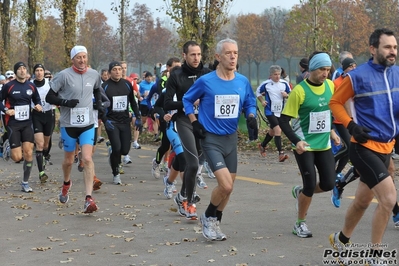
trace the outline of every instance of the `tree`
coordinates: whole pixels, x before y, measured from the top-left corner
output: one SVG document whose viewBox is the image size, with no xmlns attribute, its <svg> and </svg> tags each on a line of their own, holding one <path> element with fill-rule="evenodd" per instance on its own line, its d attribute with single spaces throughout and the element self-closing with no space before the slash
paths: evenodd
<svg viewBox="0 0 399 266">
<path fill-rule="evenodd" d="M 70 64 L 70 53 L 71 49 L 75 46 L 76 42 L 76 32 L 77 24 L 76 26 L 77 13 L 76 9 L 79 0 L 62 0 L 61 10 L 62 14 L 63 24 L 63 29 L 64 29 L 63 33 L 65 49 L 65 57 L 64 66 L 69 68 Z"/>
<path fill-rule="evenodd" d="M 124 0 L 120 0 L 120 3 L 114 2 L 111 3 L 112 7 L 111 10 L 117 13 L 118 13 L 119 21 L 119 26 L 118 31 L 120 38 L 120 57 L 122 61 L 126 61 L 126 33 L 125 29 L 126 23 L 126 9 L 127 11 L 129 5 L 129 1 Z"/>
<path fill-rule="evenodd" d="M 2 45 L 0 45 L 3 49 L 0 48 L 1 57 L 0 58 L 0 63 L 1 71 L 3 72 L 9 69 L 10 67 L 10 61 L 8 56 L 7 56 L 9 51 L 10 51 L 11 46 L 10 45 L 11 39 L 10 28 L 12 16 L 11 4 L 11 0 L 4 0 L 0 2 L 1 12 L 0 19 L 2 34 L 2 38 L 0 41 Z M 17 0 L 12 1 L 13 5 L 12 6 L 15 7 Z"/>
<path fill-rule="evenodd" d="M 27 19 L 27 34 L 28 56 L 28 63 L 29 69 L 33 69 L 34 64 L 39 61 L 39 57 L 38 55 L 40 52 L 38 48 L 39 48 L 38 29 L 37 14 L 36 9 L 37 11 L 37 0 L 28 0 Z"/>
<path fill-rule="evenodd" d="M 43 62 L 46 68 L 53 72 L 59 71 L 63 69 L 65 64 L 65 47 L 63 37 L 63 30 L 62 21 L 59 19 L 57 19 L 53 16 L 49 16 L 44 18 L 39 23 L 45 25 L 45 29 L 41 35 L 42 47 L 44 52 L 43 55 Z"/>
<path fill-rule="evenodd" d="M 153 53 L 153 49 L 150 44 L 151 40 L 151 35 L 149 34 L 154 27 L 154 22 L 149 8 L 145 4 L 141 5 L 136 3 L 131 11 L 131 15 L 129 19 L 127 19 L 126 24 L 128 31 L 126 36 L 127 46 L 129 51 L 128 58 L 133 62 L 138 62 L 140 71 L 141 72 L 143 64 L 150 62 L 154 63 Z"/>
<path fill-rule="evenodd" d="M 87 48 L 89 56 L 90 64 L 93 69 L 97 69 L 103 65 L 104 63 L 108 63 L 113 60 L 117 60 L 119 56 L 115 49 L 118 44 L 116 37 L 113 33 L 112 27 L 107 24 L 107 18 L 103 12 L 93 9 L 95 10 L 87 10 L 84 17 L 80 20 L 79 27 L 79 43 L 83 44 Z"/>
<path fill-rule="evenodd" d="M 172 18 L 178 25 L 177 29 L 180 39 L 179 46 L 181 47 L 186 41 L 191 40 L 197 41 L 200 45 L 202 50 L 202 60 L 206 63 L 212 60 L 210 55 L 211 51 L 215 44 L 216 33 L 218 32 L 223 25 L 227 23 L 227 16 L 229 5 L 234 1 L 232 0 L 164 0 L 165 4 L 166 14 Z"/>
<path fill-rule="evenodd" d="M 266 18 L 255 14 L 250 14 L 246 15 L 241 15 L 237 17 L 236 24 L 236 39 L 238 43 L 239 47 L 239 59 L 248 64 L 249 70 L 248 78 L 251 80 L 252 76 L 251 66 L 254 62 L 257 67 L 257 84 L 259 84 L 260 75 L 259 71 L 259 67 L 260 63 L 266 60 L 269 54 L 269 50 L 266 41 L 268 28 L 270 27 Z"/>
</svg>

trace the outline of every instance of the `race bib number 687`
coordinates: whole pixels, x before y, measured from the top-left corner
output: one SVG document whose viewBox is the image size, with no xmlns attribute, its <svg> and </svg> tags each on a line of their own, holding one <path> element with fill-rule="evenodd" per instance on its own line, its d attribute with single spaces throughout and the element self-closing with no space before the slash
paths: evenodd
<svg viewBox="0 0 399 266">
<path fill-rule="evenodd" d="M 236 118 L 239 116 L 239 102 L 240 98 L 239 95 L 215 95 L 215 107 L 214 105 L 215 118 L 221 119 L 225 119 Z"/>
</svg>

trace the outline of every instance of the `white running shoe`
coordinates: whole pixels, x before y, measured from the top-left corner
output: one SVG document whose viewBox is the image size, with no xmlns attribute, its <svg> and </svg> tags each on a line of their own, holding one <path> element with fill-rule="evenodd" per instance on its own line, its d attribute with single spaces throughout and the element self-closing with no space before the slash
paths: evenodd
<svg viewBox="0 0 399 266">
<path fill-rule="evenodd" d="M 121 185 L 122 184 L 121 181 L 120 174 L 118 174 L 114 176 L 113 179 L 113 183 L 117 185 Z"/>
<path fill-rule="evenodd" d="M 131 164 L 132 163 L 131 159 L 129 155 L 125 155 L 124 157 L 123 155 L 123 163 L 124 165 Z"/>
<path fill-rule="evenodd" d="M 152 162 L 152 174 L 154 178 L 159 179 L 160 177 L 160 165 L 156 163 L 156 158 L 154 158 Z"/>
</svg>

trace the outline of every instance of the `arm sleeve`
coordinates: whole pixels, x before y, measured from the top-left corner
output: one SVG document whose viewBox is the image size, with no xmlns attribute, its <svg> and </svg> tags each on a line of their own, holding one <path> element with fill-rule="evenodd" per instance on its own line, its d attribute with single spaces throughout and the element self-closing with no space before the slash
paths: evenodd
<svg viewBox="0 0 399 266">
<path fill-rule="evenodd" d="M 354 91 L 353 89 L 351 80 L 349 76 L 348 76 L 343 79 L 343 80 L 341 84 L 335 91 L 330 101 L 329 105 L 334 117 L 339 121 L 346 127 L 352 119 L 351 118 L 346 111 L 344 106 L 348 99 L 352 98 L 354 95 Z"/>
<path fill-rule="evenodd" d="M 287 116 L 288 115 L 281 114 L 281 116 L 279 120 L 280 127 L 289 140 L 295 145 L 300 141 L 299 137 L 297 136 L 290 125 L 290 123 L 291 117 Z"/>
<path fill-rule="evenodd" d="M 178 84 L 177 79 L 175 73 L 179 71 L 175 70 L 174 70 L 170 76 L 166 83 L 166 90 L 164 102 L 164 110 L 166 111 L 173 110 L 177 109 L 180 110 L 183 108 L 183 104 L 181 100 L 175 101 L 173 100 L 175 93 L 177 97 L 177 90 Z"/>
<path fill-rule="evenodd" d="M 108 108 L 110 105 L 110 101 L 107 96 L 103 88 L 101 87 L 98 89 L 100 90 L 102 103 L 104 108 Z"/>
<path fill-rule="evenodd" d="M 135 98 L 132 85 L 130 84 L 129 84 L 131 89 L 129 95 L 130 106 L 132 109 L 134 113 L 136 118 L 139 119 L 141 119 L 141 115 L 139 111 L 138 105 L 135 99 Z"/>
<path fill-rule="evenodd" d="M 47 94 L 46 97 L 46 102 L 47 102 L 54 105 L 59 105 L 57 106 L 63 105 L 63 100 L 59 98 L 56 92 L 53 91 L 55 90 L 50 89 Z"/>
</svg>

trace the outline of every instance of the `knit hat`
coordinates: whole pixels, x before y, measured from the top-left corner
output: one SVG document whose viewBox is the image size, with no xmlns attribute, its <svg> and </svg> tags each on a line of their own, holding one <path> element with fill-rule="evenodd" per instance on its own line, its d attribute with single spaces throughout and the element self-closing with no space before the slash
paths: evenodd
<svg viewBox="0 0 399 266">
<path fill-rule="evenodd" d="M 75 46 L 71 49 L 71 53 L 70 54 L 71 59 L 73 59 L 76 55 L 77 54 L 81 52 L 83 52 L 87 54 L 87 50 L 86 47 L 78 45 L 76 46 Z"/>
<path fill-rule="evenodd" d="M 300 66 L 305 69 L 308 69 L 308 59 L 306 58 L 302 58 L 299 63 Z"/>
<path fill-rule="evenodd" d="M 25 63 L 21 62 L 17 62 L 14 66 L 14 73 L 16 73 L 18 69 L 22 66 L 24 66 L 26 69 L 26 67 Z"/>
<path fill-rule="evenodd" d="M 346 69 L 354 64 L 356 64 L 356 61 L 354 59 L 347 57 L 349 58 L 345 58 L 342 62 L 342 68 L 345 72 Z"/>
<path fill-rule="evenodd" d="M 45 72 L 45 69 L 43 65 L 39 63 L 37 64 L 33 67 L 33 74 L 35 72 L 37 68 L 42 68 Z"/>
<path fill-rule="evenodd" d="M 109 65 L 109 70 L 107 71 L 111 72 L 111 71 L 115 66 L 119 66 L 122 67 L 120 62 L 118 61 L 112 61 Z"/>
<path fill-rule="evenodd" d="M 327 53 L 318 53 L 313 56 L 309 62 L 309 70 L 312 71 L 324 67 L 331 67 L 332 63 L 330 57 Z"/>
</svg>

